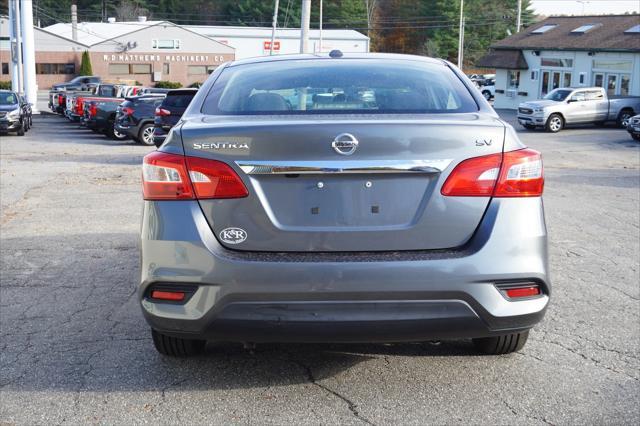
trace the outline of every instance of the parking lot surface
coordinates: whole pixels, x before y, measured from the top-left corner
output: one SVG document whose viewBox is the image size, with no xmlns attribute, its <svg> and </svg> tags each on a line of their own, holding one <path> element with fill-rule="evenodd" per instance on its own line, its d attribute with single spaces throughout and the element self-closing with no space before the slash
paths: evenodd
<svg viewBox="0 0 640 426">
<path fill-rule="evenodd" d="M 640 271 L 640 147 L 623 129 L 588 127 L 568 129 L 558 134 L 517 131 L 524 142 L 543 153 L 546 170 L 545 204 L 549 231 L 553 288 L 552 301 L 544 321 L 534 329 L 523 352 L 502 356 L 478 356 L 469 341 L 383 345 L 263 345 L 250 352 L 237 345 L 209 344 L 206 355 L 191 359 L 166 359 L 155 352 L 134 293 L 138 274 L 137 235 L 141 211 L 140 162 L 150 147 L 111 141 L 54 115 L 35 116 L 33 129 L 24 137 L 0 137 L 1 184 L 0 393 L 0 424 L 136 424 L 141 423 L 364 424 L 567 424 L 640 423 Z M 513 112 L 503 112 L 505 118 L 514 122 Z"/>
</svg>

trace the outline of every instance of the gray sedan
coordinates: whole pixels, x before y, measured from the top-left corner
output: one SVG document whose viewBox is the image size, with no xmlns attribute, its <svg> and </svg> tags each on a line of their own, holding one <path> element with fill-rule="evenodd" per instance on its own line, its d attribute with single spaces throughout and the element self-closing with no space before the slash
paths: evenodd
<svg viewBox="0 0 640 426">
<path fill-rule="evenodd" d="M 165 355 L 182 356 L 201 352 L 206 340 L 238 341 L 247 345 L 263 342 L 392 342 L 471 337 L 479 350 L 495 355 L 522 349 L 530 330 L 544 315 L 551 293 L 547 260 L 547 239 L 542 200 L 544 179 L 540 154 L 522 145 L 512 127 L 501 120 L 468 78 L 447 61 L 410 56 L 380 54 L 348 55 L 335 51 L 330 54 L 258 58 L 224 64 L 211 75 L 159 149 L 143 158 L 144 207 L 141 234 L 142 261 L 139 299 L 157 350 Z"/>
</svg>

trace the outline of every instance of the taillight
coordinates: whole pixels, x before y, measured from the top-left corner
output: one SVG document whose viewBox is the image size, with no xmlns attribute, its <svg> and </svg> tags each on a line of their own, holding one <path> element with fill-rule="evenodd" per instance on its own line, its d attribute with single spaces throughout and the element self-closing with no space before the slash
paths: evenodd
<svg viewBox="0 0 640 426">
<path fill-rule="evenodd" d="M 167 116 L 171 115 L 171 112 L 168 110 L 158 107 L 155 110 L 155 115 L 158 116 Z"/>
<path fill-rule="evenodd" d="M 76 114 L 81 115 L 82 115 L 83 109 L 83 100 L 79 98 L 77 98 L 76 101 Z"/>
<path fill-rule="evenodd" d="M 183 301 L 185 298 L 185 292 L 173 291 L 153 290 L 151 293 L 151 298 L 160 300 L 169 301 Z"/>
<path fill-rule="evenodd" d="M 162 200 L 226 198 L 239 198 L 248 196 L 248 191 L 239 177 L 227 164 L 218 161 L 165 153 L 156 151 L 145 156 L 143 162 L 143 190 L 144 198 L 148 200 Z"/>
<path fill-rule="evenodd" d="M 533 283 L 514 283 L 512 284 L 500 284 L 496 285 L 498 289 L 506 298 L 510 300 L 519 299 L 525 299 L 537 297 L 543 294 L 542 290 L 539 284 Z"/>
<path fill-rule="evenodd" d="M 132 115 L 134 111 L 132 108 L 128 107 L 123 107 L 121 110 L 122 114 L 125 115 Z"/>
<path fill-rule="evenodd" d="M 97 106 L 95 102 L 91 102 L 89 106 L 89 112 L 90 116 L 95 117 L 97 114 Z"/>
<path fill-rule="evenodd" d="M 468 196 L 521 197 L 533 197 L 542 195 L 544 183 L 542 160 L 539 152 L 529 149 L 519 150 L 473 158 L 463 161 L 455 167 L 443 185 L 441 193 L 446 196 Z"/>
</svg>

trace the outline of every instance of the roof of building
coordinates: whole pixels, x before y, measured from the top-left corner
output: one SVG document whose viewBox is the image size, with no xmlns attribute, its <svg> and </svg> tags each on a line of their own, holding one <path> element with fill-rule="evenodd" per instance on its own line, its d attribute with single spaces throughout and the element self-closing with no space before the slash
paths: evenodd
<svg viewBox="0 0 640 426">
<path fill-rule="evenodd" d="M 90 46 L 140 30 L 154 25 L 167 24 L 178 26 L 208 38 L 216 37 L 234 37 L 263 38 L 270 39 L 272 28 L 264 27 L 205 26 L 201 25 L 179 25 L 166 21 L 128 21 L 111 23 L 95 22 L 82 22 L 77 25 L 77 41 L 82 44 Z M 354 30 L 334 29 L 324 29 L 323 34 L 324 39 L 368 40 L 368 37 Z M 65 38 L 72 39 L 72 28 L 71 23 L 57 23 L 44 28 L 48 32 L 53 33 Z M 276 37 L 281 39 L 285 38 L 300 39 L 300 28 L 277 28 Z M 319 30 L 310 30 L 310 38 L 319 38 Z"/>
<path fill-rule="evenodd" d="M 559 50 L 617 51 L 640 51 L 640 33 L 631 30 L 640 23 L 640 14 L 628 15 L 574 16 L 552 16 L 532 25 L 521 31 L 493 44 L 490 48 L 497 49 Z"/>
<path fill-rule="evenodd" d="M 493 50 L 478 60 L 475 64 L 475 66 L 483 68 L 492 68 L 515 69 L 513 70 L 522 69 L 528 69 L 528 65 L 521 50 Z"/>
<path fill-rule="evenodd" d="M 186 25 L 185 27 L 193 31 L 209 37 L 236 37 L 259 38 L 271 39 L 272 30 L 270 27 L 254 27 L 232 26 L 215 26 L 193 25 Z M 323 29 L 323 39 L 369 40 L 369 37 L 355 30 L 343 29 Z M 281 39 L 299 39 L 301 30 L 298 28 L 276 28 L 276 38 Z M 319 30 L 315 29 L 311 29 L 308 36 L 312 39 L 319 38 Z"/>
<path fill-rule="evenodd" d="M 116 22 L 112 23 L 94 22 L 80 22 L 77 26 L 77 41 L 83 44 L 90 46 L 154 25 L 160 24 L 165 21 L 146 21 L 142 22 L 134 21 L 128 22 Z M 56 23 L 56 24 L 43 28 L 47 31 L 72 40 L 72 27 L 71 23 Z"/>
</svg>

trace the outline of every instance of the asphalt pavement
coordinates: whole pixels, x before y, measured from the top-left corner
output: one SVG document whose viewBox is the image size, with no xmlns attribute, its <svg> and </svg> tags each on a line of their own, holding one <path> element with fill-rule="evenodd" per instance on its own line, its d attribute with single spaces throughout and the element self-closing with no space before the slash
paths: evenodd
<svg viewBox="0 0 640 426">
<path fill-rule="evenodd" d="M 585 126 L 555 134 L 517 130 L 523 142 L 543 153 L 546 173 L 545 203 L 549 232 L 553 288 L 552 301 L 545 319 L 532 332 L 523 352 L 502 356 L 477 355 L 469 341 L 411 344 L 260 345 L 250 352 L 237 345 L 210 344 L 205 355 L 190 359 L 168 359 L 156 353 L 135 296 L 139 262 L 137 240 L 141 210 L 140 162 L 150 147 L 108 140 L 54 115 L 35 116 L 34 127 L 25 137 L 0 136 L 1 275 L 0 296 L 0 424 L 303 424 L 638 424 L 640 420 L 640 146 L 622 129 Z M 513 112 L 503 112 L 505 118 L 514 122 Z"/>
</svg>

